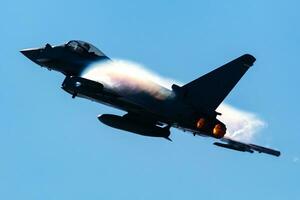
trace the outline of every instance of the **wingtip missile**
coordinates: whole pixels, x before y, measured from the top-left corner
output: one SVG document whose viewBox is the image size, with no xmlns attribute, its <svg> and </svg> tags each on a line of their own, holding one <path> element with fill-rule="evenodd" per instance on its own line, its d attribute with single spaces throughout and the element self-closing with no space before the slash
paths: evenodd
<svg viewBox="0 0 300 200">
<path fill-rule="evenodd" d="M 222 138 L 221 141 L 225 143 L 218 142 L 212 143 L 217 146 L 225 148 L 242 152 L 245 152 L 254 153 L 255 151 L 259 153 L 263 153 L 271 155 L 278 157 L 281 155 L 281 152 L 273 149 L 268 148 L 253 144 L 249 144 L 237 141 L 227 138 Z"/>
</svg>

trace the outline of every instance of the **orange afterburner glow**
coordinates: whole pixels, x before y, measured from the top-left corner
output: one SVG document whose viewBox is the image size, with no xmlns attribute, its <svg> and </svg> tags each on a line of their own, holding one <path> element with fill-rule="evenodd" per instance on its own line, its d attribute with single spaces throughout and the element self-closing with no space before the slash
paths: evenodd
<svg viewBox="0 0 300 200">
<path fill-rule="evenodd" d="M 226 133 L 226 127 L 224 125 L 220 124 L 216 124 L 213 130 L 213 134 L 216 138 L 220 138 L 224 137 L 224 136 Z"/>
<path fill-rule="evenodd" d="M 197 121 L 196 126 L 196 127 L 200 129 L 204 127 L 206 123 L 205 119 L 203 118 L 201 118 Z"/>
</svg>

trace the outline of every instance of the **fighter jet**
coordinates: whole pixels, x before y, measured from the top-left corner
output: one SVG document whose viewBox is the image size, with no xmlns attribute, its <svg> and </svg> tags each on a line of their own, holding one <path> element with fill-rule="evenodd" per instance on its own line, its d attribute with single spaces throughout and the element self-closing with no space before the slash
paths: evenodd
<svg viewBox="0 0 300 200">
<path fill-rule="evenodd" d="M 103 114 L 98 116 L 99 121 L 111 127 L 123 130 L 145 136 L 158 137 L 164 138 L 170 140 L 170 128 L 173 127 L 196 135 L 215 138 L 220 141 L 213 144 L 216 146 L 238 151 L 251 153 L 256 152 L 269 154 L 275 156 L 280 156 L 280 151 L 275 150 L 252 144 L 236 141 L 226 137 L 226 125 L 216 118 L 221 114 L 216 111 L 217 108 L 241 78 L 254 63 L 256 59 L 252 55 L 246 54 L 182 86 L 172 84 L 172 89 L 162 88 L 168 95 L 163 98 L 159 98 L 142 90 L 138 92 L 129 90 L 125 87 L 117 90 L 112 87 L 108 87 L 105 83 L 81 77 L 83 72 L 88 66 L 94 63 L 101 62 L 112 62 L 106 55 L 90 43 L 77 40 L 72 40 L 64 44 L 55 46 L 48 44 L 41 48 L 34 48 L 21 50 L 21 53 L 35 63 L 50 70 L 54 70 L 60 72 L 66 76 L 62 84 L 62 89 L 71 94 L 73 98 L 78 97 L 84 98 L 114 107 L 121 110 L 126 111 L 125 115 L 121 116 L 110 114 Z"/>
</svg>

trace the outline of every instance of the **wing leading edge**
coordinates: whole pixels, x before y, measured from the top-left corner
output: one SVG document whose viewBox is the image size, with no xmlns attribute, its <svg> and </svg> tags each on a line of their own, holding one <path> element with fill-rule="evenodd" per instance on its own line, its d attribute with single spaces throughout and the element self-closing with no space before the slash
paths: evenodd
<svg viewBox="0 0 300 200">
<path fill-rule="evenodd" d="M 268 154 L 279 157 L 281 153 L 280 151 L 275 150 L 257 145 L 245 143 L 237 141 L 227 138 L 223 138 L 220 140 L 224 143 L 218 142 L 212 143 L 215 145 L 221 147 L 239 151 L 244 152 L 254 153 L 254 151 L 258 152 L 259 153 L 263 153 Z"/>
</svg>

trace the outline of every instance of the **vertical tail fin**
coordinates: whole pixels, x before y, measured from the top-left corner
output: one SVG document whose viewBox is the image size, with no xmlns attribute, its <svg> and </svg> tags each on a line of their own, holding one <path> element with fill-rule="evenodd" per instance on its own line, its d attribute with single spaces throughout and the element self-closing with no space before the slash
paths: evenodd
<svg viewBox="0 0 300 200">
<path fill-rule="evenodd" d="M 250 67 L 256 60 L 252 55 L 246 54 L 216 69 L 193 81 L 181 87 L 180 90 L 184 97 L 184 100 L 198 110 L 202 111 L 213 112 L 220 104 Z"/>
</svg>

